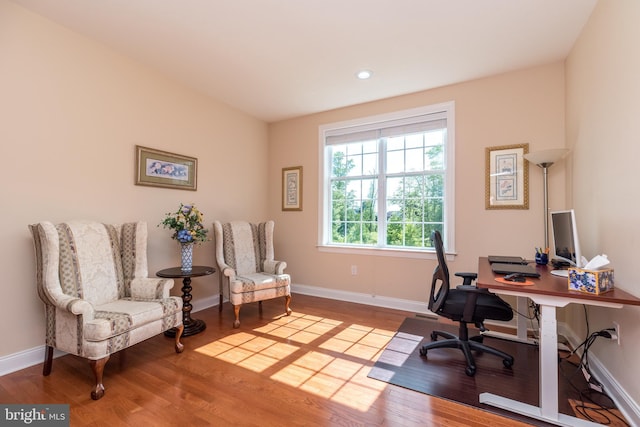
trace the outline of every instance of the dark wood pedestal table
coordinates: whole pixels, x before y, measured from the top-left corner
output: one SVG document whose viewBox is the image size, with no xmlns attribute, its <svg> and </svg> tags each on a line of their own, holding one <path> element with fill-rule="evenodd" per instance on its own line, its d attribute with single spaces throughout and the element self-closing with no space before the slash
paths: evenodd
<svg viewBox="0 0 640 427">
<path fill-rule="evenodd" d="M 183 318 L 184 330 L 182 336 L 185 337 L 197 334 L 206 329 L 206 323 L 199 319 L 192 319 L 190 314 L 192 309 L 190 302 L 192 300 L 191 289 L 192 291 L 191 280 L 194 277 L 199 277 L 213 274 L 216 270 L 212 267 L 206 266 L 193 266 L 191 271 L 186 272 L 181 270 L 181 267 L 174 267 L 161 270 L 156 273 L 157 276 L 162 278 L 183 279 L 182 295 L 183 305 Z M 175 328 L 165 331 L 165 335 L 171 337 L 175 337 Z"/>
</svg>

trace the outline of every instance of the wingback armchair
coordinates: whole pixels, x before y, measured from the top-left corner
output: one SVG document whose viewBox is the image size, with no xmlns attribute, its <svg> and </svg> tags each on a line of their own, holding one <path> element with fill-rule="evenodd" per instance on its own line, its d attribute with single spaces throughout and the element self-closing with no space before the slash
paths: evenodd
<svg viewBox="0 0 640 427">
<path fill-rule="evenodd" d="M 34 241 L 36 258 L 36 278 L 38 294 L 45 306 L 45 320 L 46 348 L 43 375 L 50 375 L 54 348 L 88 359 L 94 374 L 96 383 L 90 395 L 95 401 L 104 395 L 103 372 L 110 355 L 171 328 L 176 328 L 174 347 L 177 353 L 182 352 L 184 347 L 180 340 L 182 333 L 182 298 L 168 295 L 173 285 L 173 279 L 148 278 L 146 251 L 147 247 L 147 228 L 144 222 L 111 225 L 86 221 L 74 221 L 55 225 L 50 222 L 29 225 Z"/>
<path fill-rule="evenodd" d="M 239 315 L 241 306 L 246 303 L 259 302 L 261 308 L 262 301 L 278 297 L 285 297 L 285 315 L 291 315 L 290 302 L 291 298 L 290 285 L 291 280 L 289 275 L 284 273 L 286 262 L 275 260 L 273 243 L 274 221 L 269 221 L 257 224 L 241 221 L 235 221 L 223 224 L 216 220 L 213 225 L 216 245 L 216 259 L 221 276 L 220 287 L 220 301 L 219 310 L 222 310 L 223 295 L 225 284 L 229 291 L 229 299 L 234 308 L 235 317 L 234 328 L 238 328 L 240 324 Z"/>
</svg>

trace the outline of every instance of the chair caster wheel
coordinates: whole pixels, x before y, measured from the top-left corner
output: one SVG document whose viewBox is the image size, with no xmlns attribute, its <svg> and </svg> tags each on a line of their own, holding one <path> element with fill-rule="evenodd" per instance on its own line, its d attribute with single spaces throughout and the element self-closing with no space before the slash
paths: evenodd
<svg viewBox="0 0 640 427">
<path fill-rule="evenodd" d="M 419 350 L 419 354 L 422 356 L 426 356 L 427 354 L 427 349 L 426 349 L 423 347 L 422 346 Z"/>
<path fill-rule="evenodd" d="M 474 367 L 470 367 L 468 366 L 465 370 L 466 375 L 471 377 L 475 375 L 476 371 L 476 368 Z"/>
<path fill-rule="evenodd" d="M 430 336 L 432 341 L 436 341 L 438 337 L 438 335 L 434 332 L 432 332 Z"/>
<path fill-rule="evenodd" d="M 504 367 L 509 368 L 511 368 L 513 365 L 514 361 L 511 359 L 503 359 L 503 363 Z"/>
</svg>

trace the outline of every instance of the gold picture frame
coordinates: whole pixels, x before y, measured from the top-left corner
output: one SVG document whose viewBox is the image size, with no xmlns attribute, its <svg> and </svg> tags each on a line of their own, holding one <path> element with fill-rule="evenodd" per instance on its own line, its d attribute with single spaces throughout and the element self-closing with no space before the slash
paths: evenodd
<svg viewBox="0 0 640 427">
<path fill-rule="evenodd" d="M 282 211 L 302 211 L 302 186 L 303 170 L 302 166 L 298 166 L 294 167 L 282 168 Z"/>
<path fill-rule="evenodd" d="M 528 162 L 524 157 L 529 148 L 528 144 L 518 144 L 514 145 L 486 147 L 485 209 L 529 209 L 529 185 Z"/>
<path fill-rule="evenodd" d="M 197 158 L 177 154 L 136 145 L 136 168 L 135 185 L 159 187 L 197 191 Z"/>
</svg>

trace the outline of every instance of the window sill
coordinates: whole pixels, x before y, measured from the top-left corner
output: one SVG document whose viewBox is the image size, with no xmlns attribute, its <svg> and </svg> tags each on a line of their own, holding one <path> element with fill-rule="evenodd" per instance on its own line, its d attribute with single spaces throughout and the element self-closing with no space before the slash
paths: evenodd
<svg viewBox="0 0 640 427">
<path fill-rule="evenodd" d="M 401 258 L 422 259 L 434 260 L 437 259 L 435 250 L 418 250 L 406 249 L 384 248 L 369 248 L 349 246 L 329 245 L 318 245 L 317 248 L 320 252 L 359 255 L 364 255 Z M 452 261 L 455 259 L 456 253 L 447 253 L 446 255 L 447 261 Z"/>
</svg>

